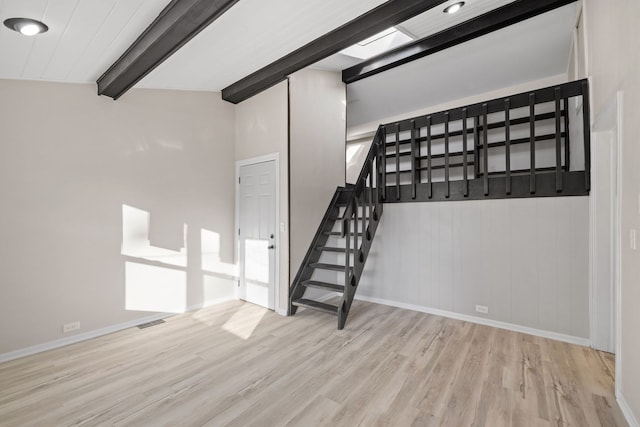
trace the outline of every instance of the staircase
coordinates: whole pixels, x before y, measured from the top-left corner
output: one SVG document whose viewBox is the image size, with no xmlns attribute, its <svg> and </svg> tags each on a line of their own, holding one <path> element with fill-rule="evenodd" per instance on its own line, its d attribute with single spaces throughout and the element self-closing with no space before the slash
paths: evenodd
<svg viewBox="0 0 640 427">
<path fill-rule="evenodd" d="M 590 186 L 590 136 L 588 80 L 580 80 L 379 126 L 359 176 L 355 184 L 337 188 L 290 289 L 290 314 L 294 315 L 299 307 L 323 311 L 338 316 L 338 329 L 344 328 L 383 210 L 383 203 L 393 203 L 589 195 Z M 308 289 L 317 289 L 340 294 L 339 304 L 335 305 L 304 296 Z M 583 122 L 576 126 L 570 128 L 570 117 L 578 117 Z M 572 150 L 580 160 L 577 165 L 573 159 Z"/>
<path fill-rule="evenodd" d="M 290 289 L 290 314 L 295 314 L 298 307 L 310 308 L 336 315 L 338 319 L 338 329 L 343 329 L 377 228 L 382 214 L 383 205 L 381 201 L 380 186 L 377 185 L 383 173 L 380 158 L 383 150 L 382 135 L 382 128 L 379 128 L 368 154 L 359 177 L 355 184 L 337 188 Z M 318 289 L 341 294 L 338 306 L 303 297 L 307 289 Z M 333 282 L 326 277 L 336 276 Z M 322 261 L 328 257 L 332 262 Z M 326 272 L 336 272 L 334 276 Z"/>
</svg>

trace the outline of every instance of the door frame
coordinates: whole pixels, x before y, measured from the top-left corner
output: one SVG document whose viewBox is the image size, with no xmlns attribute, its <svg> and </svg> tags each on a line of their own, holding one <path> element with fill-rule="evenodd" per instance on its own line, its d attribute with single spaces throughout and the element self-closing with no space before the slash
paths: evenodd
<svg viewBox="0 0 640 427">
<path fill-rule="evenodd" d="M 234 239 L 234 250 L 238 272 L 237 285 L 235 289 L 235 298 L 240 299 L 239 291 L 241 284 L 241 273 L 243 266 L 242 260 L 240 256 L 239 231 L 240 214 L 239 209 L 240 205 L 239 200 L 240 185 L 239 181 L 240 175 L 240 168 L 244 166 L 248 166 L 271 161 L 275 161 L 275 281 L 274 285 L 275 297 L 274 310 L 277 314 L 281 312 L 279 303 L 280 285 L 280 205 L 280 168 L 279 153 L 275 152 L 264 155 L 249 158 L 236 161 L 235 172 L 235 216 Z"/>
<path fill-rule="evenodd" d="M 598 144 L 600 138 L 607 140 L 610 145 L 610 186 L 611 194 L 604 195 L 609 199 L 611 224 L 609 224 L 611 235 L 609 246 L 609 254 L 611 293 L 610 343 L 603 348 L 596 342 L 594 334 L 599 328 L 600 320 L 594 307 L 599 304 L 595 282 L 597 275 L 597 263 L 595 259 L 595 244 L 593 240 L 596 230 L 596 220 L 594 206 L 600 196 L 592 190 L 590 197 L 590 272 L 590 334 L 593 348 L 615 352 L 616 366 L 621 366 L 621 243 L 621 216 L 622 208 L 621 204 L 622 164 L 622 118 L 623 96 L 621 92 L 616 92 L 596 116 L 592 128 L 592 143 Z M 616 391 L 620 383 L 620 370 L 616 368 L 615 377 Z M 597 179 L 598 171 L 595 167 L 593 178 Z M 592 155 L 592 164 L 596 161 Z"/>
</svg>

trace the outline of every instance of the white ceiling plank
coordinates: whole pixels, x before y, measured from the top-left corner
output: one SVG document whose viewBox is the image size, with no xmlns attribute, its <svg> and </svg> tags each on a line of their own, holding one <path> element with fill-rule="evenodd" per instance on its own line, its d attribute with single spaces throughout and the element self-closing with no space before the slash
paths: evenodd
<svg viewBox="0 0 640 427">
<path fill-rule="evenodd" d="M 47 33 L 38 36 L 30 37 L 24 36 L 17 32 L 10 30 L 3 25 L 0 29 L 0 50 L 3 56 L 0 77 L 7 78 L 15 78 L 19 79 L 24 68 L 37 37 L 45 37 Z M 42 20 L 45 12 L 48 0 L 5 0 L 3 3 L 2 13 L 0 20 L 3 21 L 9 18 L 24 17 Z"/>
<path fill-rule="evenodd" d="M 180 80 L 182 88 L 196 90 L 211 90 L 218 91 L 241 78 L 265 66 L 322 35 L 359 16 L 384 2 L 380 0 L 326 0 L 322 1 L 270 0 L 243 0 L 230 9 L 213 24 L 193 39 L 139 83 L 138 87 L 167 87 L 176 88 Z"/>
<path fill-rule="evenodd" d="M 88 48 L 69 72 L 67 79 L 75 81 L 85 80 L 95 82 L 106 69 L 127 49 L 166 6 L 166 0 L 119 0 L 116 6 Z"/>
<path fill-rule="evenodd" d="M 43 34 L 34 37 L 34 41 L 33 48 L 29 57 L 21 74 L 22 79 L 37 80 L 41 79 L 48 64 L 49 64 L 61 42 L 62 37 L 73 14 L 77 7 L 79 0 L 55 0 L 50 1 L 44 16 L 42 18 L 43 22 L 49 27 L 49 31 Z"/>
<path fill-rule="evenodd" d="M 42 78 L 49 80 L 59 81 L 63 81 L 78 57 L 82 53 L 93 38 L 108 14 L 114 6 L 116 0 L 81 0 L 70 19 L 69 23 L 62 35 L 60 41 L 53 54 L 51 60 L 42 74 Z"/>
<path fill-rule="evenodd" d="M 466 0 L 464 6 L 456 14 L 447 14 L 442 11 L 449 5 L 456 2 L 452 1 L 439 7 L 423 13 L 402 23 L 400 27 L 419 38 L 423 38 L 488 12 L 499 7 L 512 3 L 514 0 Z"/>
</svg>

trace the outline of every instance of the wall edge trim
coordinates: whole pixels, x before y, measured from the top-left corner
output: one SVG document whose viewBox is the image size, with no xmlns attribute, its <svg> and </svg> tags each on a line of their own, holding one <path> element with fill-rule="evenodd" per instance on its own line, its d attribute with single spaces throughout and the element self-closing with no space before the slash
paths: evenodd
<svg viewBox="0 0 640 427">
<path fill-rule="evenodd" d="M 495 320 L 482 318 L 439 309 L 372 297 L 355 295 L 355 299 L 358 300 L 390 306 L 430 314 L 478 324 L 536 336 L 574 344 L 586 347 L 591 347 L 591 341 L 587 338 L 578 337 L 555 332 L 542 330 Z"/>
</svg>

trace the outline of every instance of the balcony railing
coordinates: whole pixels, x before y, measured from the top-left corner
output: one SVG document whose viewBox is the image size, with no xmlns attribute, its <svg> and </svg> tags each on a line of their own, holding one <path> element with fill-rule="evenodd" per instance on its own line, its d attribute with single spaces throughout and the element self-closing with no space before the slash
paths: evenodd
<svg viewBox="0 0 640 427">
<path fill-rule="evenodd" d="M 385 202 L 394 202 L 493 198 L 567 196 L 588 194 L 590 187 L 590 137 L 588 81 L 581 80 L 387 124 L 382 125 L 382 143 L 385 148 L 381 161 L 383 173 L 381 177 L 382 197 Z"/>
</svg>

